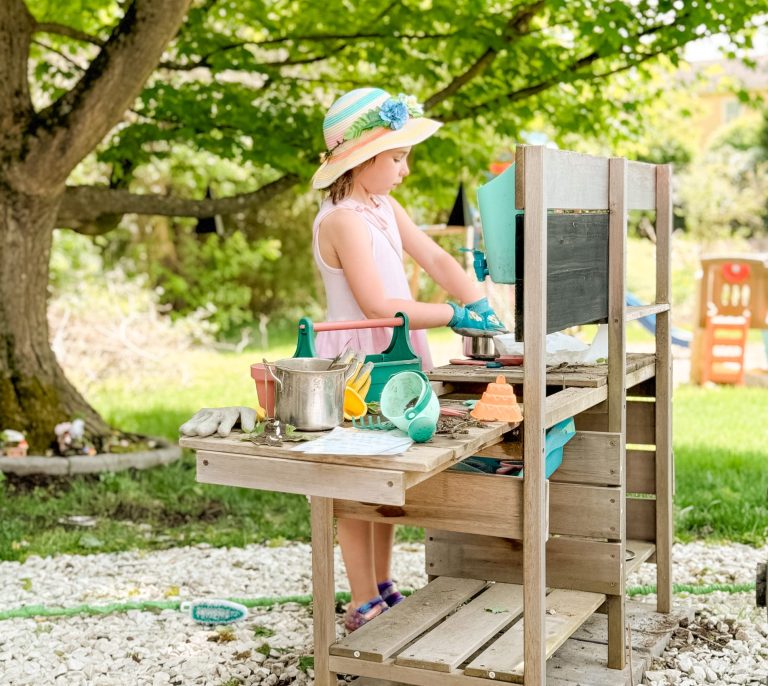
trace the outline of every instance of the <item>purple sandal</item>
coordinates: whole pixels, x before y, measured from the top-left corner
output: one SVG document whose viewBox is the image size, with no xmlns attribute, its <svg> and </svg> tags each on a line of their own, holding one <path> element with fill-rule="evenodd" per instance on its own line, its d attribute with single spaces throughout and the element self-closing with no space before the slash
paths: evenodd
<svg viewBox="0 0 768 686">
<path fill-rule="evenodd" d="M 350 604 L 344 616 L 344 625 L 349 633 L 354 631 L 389 609 L 389 607 L 380 595 L 370 601 L 359 607 L 355 608 Z"/>
<path fill-rule="evenodd" d="M 405 600 L 405 596 L 400 593 L 392 580 L 387 580 L 378 584 L 378 588 L 381 597 L 386 603 L 389 608 Z"/>
</svg>

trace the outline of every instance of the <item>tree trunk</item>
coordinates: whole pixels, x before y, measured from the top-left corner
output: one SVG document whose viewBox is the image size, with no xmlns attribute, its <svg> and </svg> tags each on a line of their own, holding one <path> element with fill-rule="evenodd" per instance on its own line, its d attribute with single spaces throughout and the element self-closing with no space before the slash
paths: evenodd
<svg viewBox="0 0 768 686">
<path fill-rule="evenodd" d="M 23 0 L 0 0 L 0 430 L 7 428 L 22 430 L 34 452 L 48 448 L 55 440 L 54 427 L 59 422 L 81 417 L 85 422 L 87 435 L 99 450 L 112 431 L 65 377 L 49 345 L 47 314 L 47 292 L 52 233 L 65 189 L 65 182 L 74 168 L 120 120 L 161 58 L 162 52 L 182 23 L 191 0 L 134 0 L 124 3 L 125 13 L 77 83 L 47 107 L 36 112 L 31 101 L 28 80 L 29 45 L 38 25 Z"/>
<path fill-rule="evenodd" d="M 50 347 L 47 317 L 47 292 L 52 233 L 61 196 L 29 196 L 13 190 L 3 183 L 0 187 L 0 430 L 8 428 L 20 430 L 26 435 L 32 452 L 41 452 L 50 447 L 55 438 L 54 428 L 57 423 L 79 417 L 85 420 L 88 434 L 98 449 L 110 433 L 109 427 L 66 378 Z"/>
</svg>

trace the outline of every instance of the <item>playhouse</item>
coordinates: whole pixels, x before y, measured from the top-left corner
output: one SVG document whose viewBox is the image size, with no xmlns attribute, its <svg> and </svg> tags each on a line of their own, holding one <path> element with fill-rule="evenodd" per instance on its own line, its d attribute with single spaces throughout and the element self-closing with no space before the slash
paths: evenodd
<svg viewBox="0 0 768 686">
<path fill-rule="evenodd" d="M 315 684 L 333 686 L 339 673 L 403 684 L 484 686 L 499 681 L 537 685 L 561 683 L 550 671 L 557 652 L 594 612 L 607 614 L 607 646 L 589 648 L 615 675 L 610 684 L 628 684 L 625 590 L 627 575 L 643 562 L 656 562 L 658 612 L 670 612 L 672 599 L 671 559 L 672 525 L 670 243 L 672 220 L 669 167 L 583 155 L 536 146 L 518 147 L 511 182 L 515 198 L 500 210 L 509 214 L 517 262 L 514 271 L 519 333 L 525 343 L 524 365 L 497 369 L 450 364 L 428 374 L 440 398 L 480 398 L 490 382 L 510 384 L 523 407 L 523 423 L 493 422 L 453 436 L 440 435 L 399 455 L 321 455 L 241 441 L 237 435 L 227 438 L 182 438 L 181 445 L 197 450 L 197 479 L 203 482 L 311 495 L 314 654 Z M 341 639 L 336 632 L 333 543 L 335 516 L 416 525 L 426 528 L 426 569 L 430 582 L 379 618 Z M 625 303 L 627 211 L 634 209 L 656 211 L 656 303 L 630 308 Z M 607 322 L 610 343 L 607 363 L 594 366 L 546 369 L 545 336 L 565 324 Z M 523 477 L 476 474 L 448 469 L 467 457 L 523 455 Z M 625 323 L 655 313 L 655 353 L 627 354 L 625 342 Z M 547 479 L 548 430 L 572 419 L 576 434 L 563 448 L 560 466 Z"/>
<path fill-rule="evenodd" d="M 709 382 L 742 385 L 745 381 L 745 355 L 749 330 L 760 328 L 763 332 L 768 357 L 768 254 L 717 256 L 704 256 L 701 261 L 702 268 L 697 280 L 697 303 L 695 313 L 694 332 L 691 356 L 691 381 L 700 384 Z"/>
</svg>

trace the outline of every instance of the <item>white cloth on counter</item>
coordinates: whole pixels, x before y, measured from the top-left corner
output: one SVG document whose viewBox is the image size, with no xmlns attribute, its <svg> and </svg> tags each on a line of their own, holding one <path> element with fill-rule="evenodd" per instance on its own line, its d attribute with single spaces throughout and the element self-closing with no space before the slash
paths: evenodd
<svg viewBox="0 0 768 686">
<path fill-rule="evenodd" d="M 563 364 L 591 365 L 605 363 L 608 355 L 608 329 L 606 324 L 600 324 L 591 344 L 587 344 L 575 337 L 559 332 L 551 333 L 546 336 L 546 343 L 545 362 L 548 367 Z M 514 332 L 493 336 L 499 355 L 524 356 L 524 343 L 515 341 Z"/>
<path fill-rule="evenodd" d="M 400 430 L 369 430 L 337 427 L 328 433 L 316 439 L 297 444 L 292 450 L 312 454 L 347 455 L 394 455 L 404 453 L 414 442 Z"/>
</svg>

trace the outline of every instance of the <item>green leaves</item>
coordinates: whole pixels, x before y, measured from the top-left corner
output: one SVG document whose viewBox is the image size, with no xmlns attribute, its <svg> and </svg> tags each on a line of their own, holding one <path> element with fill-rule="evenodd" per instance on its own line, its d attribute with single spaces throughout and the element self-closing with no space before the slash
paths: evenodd
<svg viewBox="0 0 768 686">
<path fill-rule="evenodd" d="M 344 136 L 344 140 L 351 140 L 359 137 L 365 131 L 377 127 L 385 126 L 385 122 L 381 120 L 378 110 L 371 110 L 354 122 L 347 130 Z"/>
<path fill-rule="evenodd" d="M 439 135 L 451 138 L 461 130 L 461 145 L 443 146 L 437 178 L 411 180 L 426 189 L 445 181 L 467 162 L 463 147 L 483 149 L 482 166 L 492 157 L 497 139 L 519 140 L 523 132 L 546 124 L 554 138 L 571 133 L 605 136 L 609 143 L 635 134 L 654 71 L 643 67 L 664 53 L 673 64 L 689 40 L 717 32 L 730 34 L 735 46 L 748 46 L 762 1 L 689 3 L 640 0 L 578 0 L 527 5 L 471 0 L 457 4 L 453 0 L 407 1 L 389 7 L 349 5 L 342 0 L 311 4 L 284 1 L 236 0 L 228 4 L 196 3 L 125 122 L 98 149 L 100 161 L 121 160 L 136 170 L 158 156 L 170 156 L 178 144 L 225 159 L 297 174 L 309 179 L 324 148 L 321 132 L 323 113 L 338 94 L 356 86 L 373 85 L 431 100 L 430 115 L 450 123 Z M 32 54 L 34 86 L 43 104 L 71 87 L 98 51 L 94 45 L 62 34 L 44 34 Z M 33 1 L 28 4 L 37 20 L 61 23 L 103 40 L 122 12 L 120 4 L 105 0 Z M 357 136 L 373 122 L 359 122 L 347 137 Z M 461 120 L 474 123 L 474 127 L 460 127 Z"/>
</svg>

